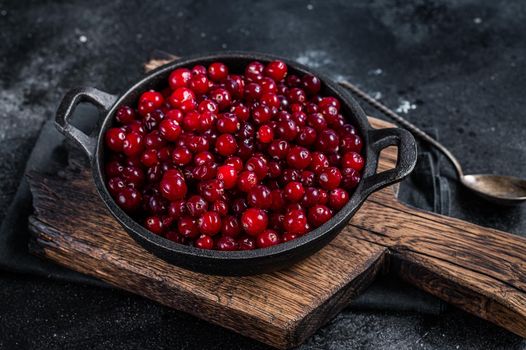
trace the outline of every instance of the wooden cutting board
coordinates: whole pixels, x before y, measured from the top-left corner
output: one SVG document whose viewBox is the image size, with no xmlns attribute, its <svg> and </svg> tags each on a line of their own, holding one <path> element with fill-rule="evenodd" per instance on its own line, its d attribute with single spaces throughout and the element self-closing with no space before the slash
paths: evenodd
<svg viewBox="0 0 526 350">
<path fill-rule="evenodd" d="M 29 179 L 36 213 L 30 219 L 30 228 L 33 234 L 29 249 L 34 253 L 77 271 L 97 277 L 113 285 L 191 314 L 279 348 L 288 348 L 301 343 L 334 316 L 371 282 L 381 270 L 396 274 L 405 280 L 454 305 L 522 336 L 526 336 L 526 239 L 459 220 L 408 207 L 396 200 L 395 185 L 373 194 L 334 241 L 316 254 L 286 270 L 268 274 L 246 277 L 225 277 L 204 275 L 173 266 L 153 256 L 134 242 L 111 216 L 98 196 L 87 166 L 66 170 L 55 176 L 32 173 Z M 379 171 L 393 167 L 396 161 L 396 149 L 388 148 L 382 154 Z M 392 127 L 389 123 L 370 118 L 375 128 Z"/>
</svg>

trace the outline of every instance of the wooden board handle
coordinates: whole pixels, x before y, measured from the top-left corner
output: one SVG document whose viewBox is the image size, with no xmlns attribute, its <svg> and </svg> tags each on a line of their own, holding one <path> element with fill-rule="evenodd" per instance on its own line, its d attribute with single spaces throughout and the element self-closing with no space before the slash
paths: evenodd
<svg viewBox="0 0 526 350">
<path fill-rule="evenodd" d="M 365 210 L 360 210 L 351 221 L 352 225 L 361 228 L 363 233 L 362 239 L 382 245 L 389 249 L 391 260 L 391 270 L 395 271 L 404 279 L 454 305 L 504 327 L 522 336 L 526 336 L 526 240 L 522 237 L 432 213 L 421 211 L 399 203 L 390 193 L 383 191 L 372 196 L 364 206 Z"/>
</svg>

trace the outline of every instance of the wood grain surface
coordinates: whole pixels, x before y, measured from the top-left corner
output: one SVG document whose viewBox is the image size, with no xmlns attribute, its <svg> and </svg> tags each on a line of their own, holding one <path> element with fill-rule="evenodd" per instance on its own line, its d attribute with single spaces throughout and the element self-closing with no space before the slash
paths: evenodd
<svg viewBox="0 0 526 350">
<path fill-rule="evenodd" d="M 89 170 L 76 161 L 75 165 L 55 176 L 32 173 L 29 179 L 34 199 L 35 215 L 29 220 L 33 234 L 30 249 L 35 253 L 72 269 L 97 277 L 114 285 L 220 325 L 278 348 L 288 348 L 299 344 L 334 316 L 371 282 L 379 271 L 384 270 L 397 274 L 407 281 L 448 302 L 522 336 L 526 335 L 526 240 L 520 237 L 475 225 L 455 219 L 417 210 L 399 203 L 395 195 L 395 187 L 390 187 L 372 195 L 337 238 L 321 251 L 288 269 L 273 273 L 247 277 L 227 277 L 203 275 L 170 265 L 147 252 L 135 243 L 111 216 L 97 195 Z M 382 153 L 379 171 L 392 167 L 396 161 L 396 148 L 390 148 Z M 371 119 L 371 123 L 377 128 L 393 126 L 377 119 Z"/>
</svg>

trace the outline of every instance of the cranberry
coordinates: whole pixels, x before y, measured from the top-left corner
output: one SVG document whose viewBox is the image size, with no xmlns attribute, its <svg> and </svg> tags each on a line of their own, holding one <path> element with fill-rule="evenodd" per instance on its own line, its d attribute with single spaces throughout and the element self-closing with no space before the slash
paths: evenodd
<svg viewBox="0 0 526 350">
<path fill-rule="evenodd" d="M 233 166 L 236 172 L 240 172 L 243 168 L 243 162 L 240 157 L 230 156 L 232 157 L 228 157 L 225 162 L 225 165 L 229 165 Z"/>
<path fill-rule="evenodd" d="M 321 226 L 324 223 L 332 218 L 332 213 L 330 209 L 324 205 L 317 204 L 309 208 L 308 213 L 308 221 L 312 226 L 317 227 Z"/>
<path fill-rule="evenodd" d="M 269 209 L 272 205 L 272 198 L 270 190 L 266 186 L 262 185 L 257 185 L 250 189 L 247 195 L 247 202 L 250 206 L 259 208 L 264 209 Z"/>
<path fill-rule="evenodd" d="M 343 168 L 342 173 L 342 187 L 345 189 L 349 191 L 353 189 L 357 186 L 361 179 L 361 177 L 360 172 L 359 172 L 352 168 Z"/>
<path fill-rule="evenodd" d="M 326 121 L 324 116 L 320 113 L 313 113 L 308 116 L 307 120 L 307 124 L 312 127 L 318 132 L 320 132 L 324 130 L 328 127 L 327 121 Z"/>
<path fill-rule="evenodd" d="M 169 98 L 169 103 L 174 107 L 179 109 L 183 112 L 187 112 L 195 109 L 196 105 L 195 96 L 194 92 L 190 89 L 185 87 L 180 87 L 175 90 Z"/>
<path fill-rule="evenodd" d="M 154 91 L 147 91 L 142 94 L 139 99 L 139 113 L 143 116 L 161 107 L 164 103 L 164 98 L 161 93 Z"/>
<path fill-rule="evenodd" d="M 230 189 L 236 186 L 237 182 L 237 172 L 234 166 L 232 165 L 224 165 L 217 168 L 217 179 L 223 182 L 225 190 L 226 189 Z"/>
<path fill-rule="evenodd" d="M 267 122 L 271 119 L 272 115 L 271 109 L 266 105 L 261 105 L 257 107 L 252 111 L 252 117 L 255 123 L 260 125 Z"/>
<path fill-rule="evenodd" d="M 190 217 L 183 217 L 178 220 L 177 226 L 180 235 L 187 238 L 194 238 L 198 236 L 199 234 L 199 229 L 195 221 Z"/>
<path fill-rule="evenodd" d="M 339 144 L 339 138 L 335 131 L 331 129 L 325 129 L 320 132 L 318 136 L 317 143 L 317 150 L 324 152 L 337 152 Z"/>
<path fill-rule="evenodd" d="M 116 121 L 124 125 L 126 125 L 131 123 L 136 120 L 135 119 L 135 112 L 131 107 L 127 106 L 121 106 L 117 111 L 115 117 Z"/>
<path fill-rule="evenodd" d="M 266 159 L 262 157 L 258 156 L 254 156 L 247 160 L 245 166 L 246 170 L 250 171 L 255 173 L 258 179 L 262 179 L 267 175 L 268 171 L 268 163 Z"/>
<path fill-rule="evenodd" d="M 342 167 L 348 168 L 352 168 L 358 171 L 362 170 L 364 166 L 364 160 L 362 156 L 358 153 L 354 152 L 348 152 L 343 155 L 342 160 Z"/>
<path fill-rule="evenodd" d="M 320 202 L 320 192 L 317 188 L 313 187 L 308 187 L 305 189 L 305 193 L 302 200 L 301 201 L 301 205 L 308 208 Z"/>
<path fill-rule="evenodd" d="M 172 159 L 174 163 L 180 166 L 190 163 L 192 159 L 192 154 L 187 148 L 183 147 L 179 147 L 175 149 L 174 150 L 172 154 Z"/>
<path fill-rule="evenodd" d="M 287 156 L 289 152 L 289 147 L 290 149 L 288 142 L 284 140 L 276 140 L 272 142 L 271 143 L 268 148 L 267 151 L 273 158 L 278 159 L 283 159 Z"/>
<path fill-rule="evenodd" d="M 192 74 L 190 70 L 185 68 L 180 68 L 173 70 L 169 77 L 168 80 L 170 87 L 174 90 L 180 87 L 186 87 L 192 77 Z"/>
<path fill-rule="evenodd" d="M 198 75 L 196 75 L 191 78 L 189 82 L 189 86 L 192 90 L 198 94 L 206 94 L 208 91 L 210 82 L 209 81 L 206 75 L 202 74 Z"/>
<path fill-rule="evenodd" d="M 186 202 L 183 200 L 178 200 L 170 203 L 168 210 L 168 214 L 174 219 L 178 219 L 187 213 L 187 209 Z"/>
<path fill-rule="evenodd" d="M 337 188 L 335 189 L 330 191 L 329 196 L 329 205 L 333 210 L 337 211 L 341 209 L 349 200 L 349 196 L 347 192 L 343 189 L 341 188 Z"/>
<path fill-rule="evenodd" d="M 291 202 L 299 202 L 303 197 L 305 193 L 305 190 L 303 186 L 300 182 L 292 181 L 294 182 L 290 182 L 285 186 L 284 191 L 284 195 L 287 200 Z"/>
<path fill-rule="evenodd" d="M 277 94 L 277 87 L 276 83 L 272 78 L 266 77 L 262 79 L 261 78 L 260 84 L 262 91 L 263 94 Z"/>
<path fill-rule="evenodd" d="M 293 234 L 302 235 L 306 233 L 308 229 L 307 217 L 304 211 L 300 209 L 295 209 L 288 212 L 285 216 L 283 224 L 284 229 L 288 232 Z"/>
<path fill-rule="evenodd" d="M 137 210 L 141 205 L 142 199 L 141 195 L 138 190 L 130 187 L 126 187 L 119 192 L 115 199 L 118 205 L 123 209 L 128 212 L 133 212 Z"/>
<path fill-rule="evenodd" d="M 223 133 L 234 133 L 239 130 L 241 126 L 237 116 L 235 114 L 231 113 L 225 113 L 217 120 L 216 127 L 218 132 Z"/>
<path fill-rule="evenodd" d="M 272 142 L 274 137 L 274 134 L 273 130 L 270 126 L 266 125 L 262 125 L 258 130 L 257 135 L 259 141 L 266 144 Z"/>
<path fill-rule="evenodd" d="M 221 219 L 219 214 L 215 212 L 210 211 L 204 213 L 199 219 L 198 223 L 199 231 L 203 234 L 211 236 L 216 235 L 221 229 Z"/>
<path fill-rule="evenodd" d="M 334 106 L 339 112 L 340 106 L 340 102 L 334 97 L 325 97 L 321 99 L 321 100 L 318 104 L 319 107 L 322 108 L 329 106 Z"/>
<path fill-rule="evenodd" d="M 299 132 L 299 127 L 294 120 L 285 120 L 280 122 L 279 121 L 277 131 L 279 136 L 283 139 L 288 141 L 292 141 L 296 137 Z"/>
<path fill-rule="evenodd" d="M 200 237 L 195 240 L 194 245 L 195 247 L 208 250 L 213 249 L 214 245 L 214 243 L 213 239 L 209 236 L 205 235 L 201 235 Z"/>
<path fill-rule="evenodd" d="M 256 248 L 256 243 L 254 238 L 252 237 L 246 236 L 248 237 L 244 237 L 238 240 L 238 249 L 241 250 L 252 250 Z"/>
<path fill-rule="evenodd" d="M 260 85 L 256 83 L 250 83 L 245 86 L 244 95 L 248 102 L 253 101 L 259 100 L 262 94 L 262 89 Z"/>
<path fill-rule="evenodd" d="M 285 77 L 287 73 L 287 67 L 285 63 L 281 61 L 278 60 L 270 62 L 264 69 L 264 74 L 272 79 L 277 82 L 283 80 Z"/>
<path fill-rule="evenodd" d="M 239 215 L 243 212 L 248 208 L 248 205 L 245 199 L 243 198 L 237 198 L 232 204 L 232 212 L 238 215 Z"/>
<path fill-rule="evenodd" d="M 248 64 L 245 70 L 245 75 L 249 81 L 259 81 L 263 79 L 263 75 L 264 65 L 257 61 L 255 61 L 249 64 Z"/>
<path fill-rule="evenodd" d="M 206 201 L 201 196 L 195 195 L 189 198 L 186 203 L 186 209 L 189 215 L 194 218 L 198 217 L 207 211 L 208 205 Z"/>
<path fill-rule="evenodd" d="M 126 135 L 124 131 L 120 128 L 111 128 L 106 131 L 105 138 L 105 142 L 107 147 L 111 150 L 115 152 L 121 152 L 123 149 L 124 142 L 126 138 Z"/>
<path fill-rule="evenodd" d="M 282 236 L 282 242 L 287 242 L 297 238 L 298 236 L 297 234 L 289 232 L 285 232 Z"/>
<path fill-rule="evenodd" d="M 319 182 L 321 187 L 327 190 L 331 190 L 337 188 L 342 180 L 342 176 L 340 171 L 335 167 L 329 167 L 320 172 L 319 177 Z"/>
<path fill-rule="evenodd" d="M 227 236 L 235 238 L 236 237 L 241 233 L 241 226 L 238 219 L 234 216 L 228 216 L 222 220 L 221 232 L 223 236 Z"/>
<path fill-rule="evenodd" d="M 233 106 L 232 105 L 231 111 L 241 121 L 247 121 L 250 115 L 250 111 L 247 107 L 242 104 L 239 104 L 239 103 Z"/>
<path fill-rule="evenodd" d="M 232 102 L 232 98 L 230 92 L 227 90 L 223 88 L 219 88 L 215 89 L 210 92 L 210 96 L 213 101 L 216 102 L 220 111 L 224 110 L 230 106 Z"/>
<path fill-rule="evenodd" d="M 178 139 L 182 132 L 182 128 L 180 126 L 178 122 L 172 119 L 165 119 L 160 123 L 159 128 L 159 130 L 162 137 L 168 141 L 174 142 Z"/>
<path fill-rule="evenodd" d="M 229 156 L 235 153 L 237 149 L 237 143 L 233 135 L 231 134 L 222 134 L 217 138 L 215 146 L 216 152 L 223 156 Z"/>
<path fill-rule="evenodd" d="M 156 234 L 161 234 L 163 230 L 163 224 L 160 218 L 156 216 L 151 216 L 145 219 L 145 227 L 150 231 Z"/>
<path fill-rule="evenodd" d="M 217 240 L 216 245 L 218 250 L 227 251 L 234 251 L 238 249 L 238 244 L 234 238 L 227 236 L 222 236 Z"/>
<path fill-rule="evenodd" d="M 172 109 L 168 111 L 167 112 L 165 118 L 168 119 L 172 119 L 179 123 L 182 123 L 183 119 L 183 114 L 180 110 L 176 109 Z"/>
<path fill-rule="evenodd" d="M 255 186 L 257 185 L 258 181 L 258 179 L 255 173 L 251 171 L 245 171 L 240 174 L 238 178 L 237 185 L 240 190 L 244 192 L 247 192 Z"/>
<path fill-rule="evenodd" d="M 305 148 L 298 146 L 293 148 L 288 152 L 287 159 L 287 163 L 292 167 L 298 169 L 303 169 L 308 167 L 312 161 L 312 157 L 309 151 Z"/>
<path fill-rule="evenodd" d="M 311 95 L 315 95 L 318 94 L 321 88 L 321 83 L 320 79 L 312 75 L 305 75 L 302 79 L 302 83 L 304 88 L 307 93 Z"/>
<path fill-rule="evenodd" d="M 197 65 L 193 67 L 191 71 L 192 75 L 206 75 L 207 73 L 207 68 L 202 65 Z"/>
<path fill-rule="evenodd" d="M 241 219 L 241 223 L 244 230 L 248 235 L 255 236 L 264 231 L 267 227 L 268 223 L 268 219 L 267 215 L 264 210 L 257 208 L 250 208 L 243 212 Z"/>
<path fill-rule="evenodd" d="M 160 184 L 160 190 L 162 195 L 169 200 L 172 201 L 183 199 L 187 192 L 187 186 L 185 181 L 183 177 L 179 174 L 175 174 L 168 172 L 166 172 L 163 177 Z"/>
<path fill-rule="evenodd" d="M 216 82 L 220 82 L 226 79 L 228 75 L 228 68 L 225 64 L 218 62 L 213 62 L 208 68 L 208 74 L 211 80 L 215 81 Z"/>
<path fill-rule="evenodd" d="M 123 143 L 122 152 L 129 157 L 133 157 L 136 156 L 141 153 L 144 147 L 143 143 L 143 139 L 141 135 L 134 132 L 132 132 L 127 135 L 126 135 L 125 139 Z"/>
<path fill-rule="evenodd" d="M 280 238 L 276 231 L 269 229 L 267 229 L 258 235 L 257 238 L 256 243 L 259 248 L 264 248 L 279 244 L 280 242 Z"/>
<path fill-rule="evenodd" d="M 282 191 L 278 189 L 274 189 L 270 194 L 271 198 L 271 203 L 270 208 L 273 210 L 280 210 L 285 207 L 286 201 L 285 203 L 285 198 Z"/>
<path fill-rule="evenodd" d="M 201 182 L 200 187 L 200 192 L 203 197 L 209 202 L 213 202 L 221 198 L 224 192 L 223 185 L 219 180 L 209 180 Z"/>
<path fill-rule="evenodd" d="M 357 135 L 353 134 L 348 134 L 343 137 L 340 142 L 340 145 L 343 151 L 348 152 L 360 152 L 362 148 L 362 142 L 361 138 Z"/>
</svg>

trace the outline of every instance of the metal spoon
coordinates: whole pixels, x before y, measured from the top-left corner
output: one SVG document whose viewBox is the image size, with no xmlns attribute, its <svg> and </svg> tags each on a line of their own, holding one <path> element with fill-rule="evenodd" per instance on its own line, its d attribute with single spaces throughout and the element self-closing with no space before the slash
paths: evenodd
<svg viewBox="0 0 526 350">
<path fill-rule="evenodd" d="M 393 111 L 370 96 L 353 84 L 345 80 L 340 80 L 339 84 L 348 89 L 353 93 L 394 120 L 417 136 L 429 143 L 438 149 L 450 160 L 454 167 L 461 183 L 466 187 L 482 197 L 494 203 L 505 205 L 516 205 L 526 200 L 526 180 L 510 176 L 506 176 L 486 174 L 481 174 L 465 175 L 458 160 L 447 148 L 420 129 Z"/>
</svg>

